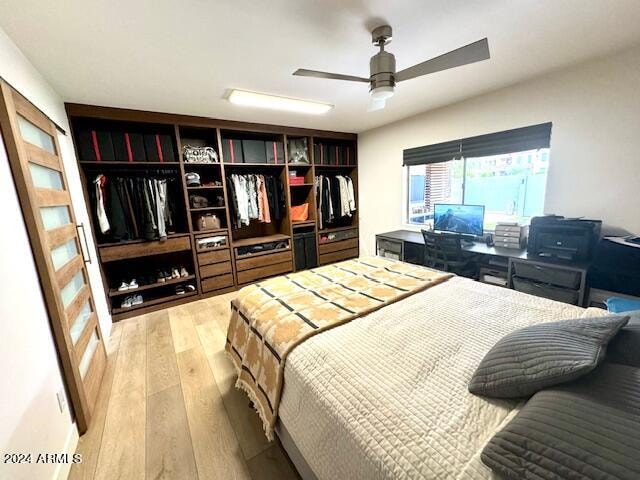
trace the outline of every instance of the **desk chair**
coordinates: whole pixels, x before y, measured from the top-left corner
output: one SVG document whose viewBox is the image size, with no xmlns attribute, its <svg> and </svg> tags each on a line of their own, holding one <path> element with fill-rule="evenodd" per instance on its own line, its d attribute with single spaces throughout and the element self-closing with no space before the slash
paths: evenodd
<svg viewBox="0 0 640 480">
<path fill-rule="evenodd" d="M 429 267 L 467 277 L 475 278 L 477 271 L 477 267 L 476 256 L 463 251 L 461 243 L 461 237 L 458 235 L 454 235 L 438 233 L 432 231 L 422 230 L 425 245 L 424 256 L 424 264 Z"/>
</svg>

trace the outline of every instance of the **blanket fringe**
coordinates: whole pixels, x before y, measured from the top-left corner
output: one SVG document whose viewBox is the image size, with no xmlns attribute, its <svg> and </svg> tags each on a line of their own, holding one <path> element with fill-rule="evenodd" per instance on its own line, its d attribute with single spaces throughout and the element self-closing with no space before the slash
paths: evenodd
<svg viewBox="0 0 640 480">
<path fill-rule="evenodd" d="M 239 377 L 239 373 L 236 367 L 236 373 L 238 377 L 235 383 L 235 387 L 245 392 L 253 404 L 254 408 L 260 417 L 267 440 L 272 441 L 274 440 L 274 430 L 265 419 L 266 419 L 266 415 L 261 404 L 253 391 L 246 382 Z M 225 349 L 225 353 L 231 361 L 235 369 L 235 360 L 232 354 Z"/>
</svg>

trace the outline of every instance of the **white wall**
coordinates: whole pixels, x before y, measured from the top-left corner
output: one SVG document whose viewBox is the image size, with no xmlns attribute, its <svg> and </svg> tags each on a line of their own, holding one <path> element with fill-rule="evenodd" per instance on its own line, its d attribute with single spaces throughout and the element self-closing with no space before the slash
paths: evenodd
<svg viewBox="0 0 640 480">
<path fill-rule="evenodd" d="M 360 134 L 358 142 L 359 168 L 361 248 L 363 253 L 374 253 L 374 234 L 404 227 L 405 184 L 403 180 L 402 155 L 403 149 L 546 122 L 553 122 L 550 165 L 545 200 L 545 212 L 571 216 L 585 216 L 603 220 L 607 224 L 622 227 L 640 234 L 640 211 L 637 206 L 640 179 L 640 46 L 614 56 L 573 67 L 372 130 Z M 400 85 L 396 95 L 403 95 Z"/>
<path fill-rule="evenodd" d="M 0 238 L 0 381 L 0 453 L 56 453 L 73 452 L 77 441 L 77 431 L 67 408 L 63 413 L 59 409 L 56 394 L 64 386 L 35 266 L 4 146 L 0 142 L 0 204 L 2 208 L 2 234 Z M 0 28 L 0 75 L 64 129 L 68 131 L 68 125 L 62 101 Z M 70 137 L 60 134 L 59 140 L 77 220 L 89 225 Z M 45 479 L 65 476 L 67 469 L 53 464 L 40 464 L 8 465 L 0 462 L 0 479 Z M 99 271 L 95 259 L 89 270 L 98 315 L 105 338 L 110 333 L 111 322 L 103 292 Z M 95 247 L 90 244 L 91 257 L 96 258 Z"/>
</svg>

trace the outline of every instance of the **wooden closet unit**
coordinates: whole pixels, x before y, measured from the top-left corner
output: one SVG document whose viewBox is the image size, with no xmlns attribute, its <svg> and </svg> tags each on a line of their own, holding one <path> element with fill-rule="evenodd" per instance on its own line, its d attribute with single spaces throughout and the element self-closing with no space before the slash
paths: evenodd
<svg viewBox="0 0 640 480">
<path fill-rule="evenodd" d="M 96 242 L 106 295 L 114 321 L 209 296 L 225 293 L 265 278 L 315 266 L 358 256 L 357 134 L 230 121 L 199 117 L 74 104 L 66 105 Z M 139 226 L 114 239 L 112 229 L 103 235 L 96 209 L 97 186 L 93 183 L 101 173 L 110 182 L 117 177 L 119 184 L 128 185 L 129 179 L 156 179 L 166 181 L 173 223 L 165 238 L 151 238 L 148 228 L 144 237 Z M 271 188 L 281 184 L 282 214 L 268 222 L 252 219 L 247 223 L 238 221 L 231 195 L 235 187 L 229 183 L 233 175 L 269 180 Z M 355 194 L 357 210 L 351 215 L 321 226 L 316 181 L 318 175 L 350 177 Z M 175 267 L 186 270 L 187 276 L 147 282 L 131 290 L 118 290 L 119 284 Z M 212 147 L 218 161 L 213 163 L 191 163 L 184 160 L 183 147 Z M 304 256 L 306 263 L 297 261 L 294 239 L 305 233 L 307 251 L 297 253 Z M 303 208 L 306 203 L 309 216 L 293 220 L 291 214 L 291 206 Z M 123 300 L 130 295 L 142 295 L 143 303 L 124 307 Z M 201 215 L 215 216 L 218 220 L 207 230 Z M 188 184 L 186 174 L 197 174 L 201 184 L 195 184 L 192 178 Z M 132 185 L 139 185 L 145 180 L 133 180 Z M 183 287 L 186 292 L 178 294 L 176 287 Z M 187 291 L 187 284 L 196 288 Z"/>
</svg>

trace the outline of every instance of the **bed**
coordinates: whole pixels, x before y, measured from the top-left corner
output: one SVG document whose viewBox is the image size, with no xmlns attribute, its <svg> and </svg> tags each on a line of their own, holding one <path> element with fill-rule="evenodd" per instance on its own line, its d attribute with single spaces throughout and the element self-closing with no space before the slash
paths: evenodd
<svg viewBox="0 0 640 480">
<path fill-rule="evenodd" d="M 599 314 L 600 310 L 575 307 L 454 276 L 351 321 L 306 339 L 291 350 L 284 365 L 284 379 L 275 431 L 304 479 L 385 479 L 408 478 L 465 479 L 491 478 L 491 472 L 479 460 L 480 452 L 490 438 L 515 415 L 519 407 L 518 401 L 487 399 L 468 394 L 467 384 L 480 361 L 492 346 L 507 333 L 531 324 Z"/>
</svg>

